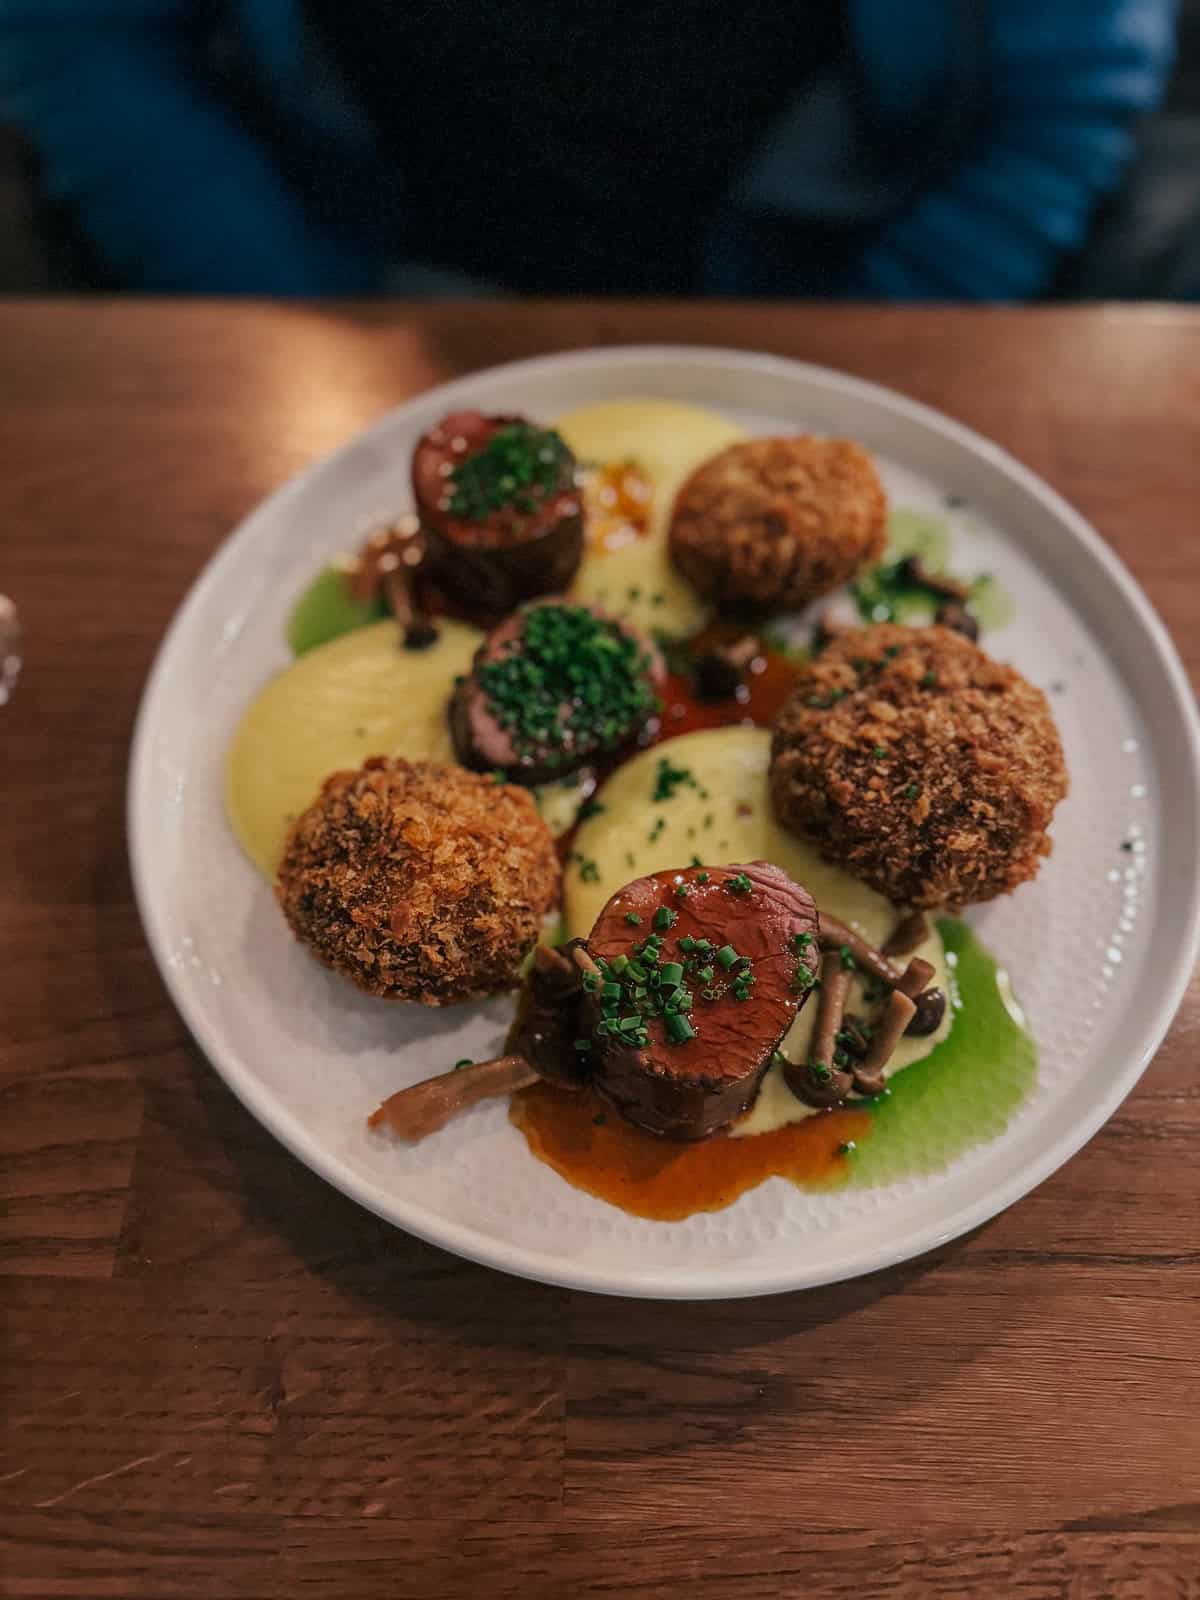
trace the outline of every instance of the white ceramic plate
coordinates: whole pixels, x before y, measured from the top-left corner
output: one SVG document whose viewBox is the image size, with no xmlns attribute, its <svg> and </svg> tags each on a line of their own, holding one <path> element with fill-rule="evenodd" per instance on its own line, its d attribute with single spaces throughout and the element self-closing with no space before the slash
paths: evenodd
<svg viewBox="0 0 1200 1600">
<path fill-rule="evenodd" d="M 1163 1037 L 1194 964 L 1200 915 L 1200 740 L 1190 688 L 1167 636 L 1139 589 L 1091 528 L 1046 485 L 985 439 L 902 396 L 824 369 L 734 351 L 641 346 L 536 359 L 465 378 L 407 404 L 270 498 L 231 537 L 201 576 L 169 629 L 145 693 L 132 753 L 128 829 L 139 903 L 151 946 L 177 1005 L 206 1054 L 247 1107 L 304 1162 L 350 1196 L 393 1223 L 459 1254 L 538 1279 L 609 1293 L 700 1298 L 763 1294 L 828 1282 L 900 1262 L 973 1228 L 1024 1194 L 1082 1146 L 1127 1095 Z M 1052 693 L 1073 782 L 1055 825 L 1056 850 L 1036 883 L 970 918 L 1010 970 L 1041 1049 L 1037 1085 L 999 1135 L 934 1172 L 882 1187 L 809 1194 L 774 1178 L 727 1209 L 667 1225 L 634 1218 L 574 1189 L 530 1155 L 500 1103 L 479 1108 L 412 1150 L 367 1134 L 364 1117 L 389 1092 L 464 1057 L 494 1054 L 509 1018 L 510 1001 L 436 1012 L 366 999 L 314 964 L 288 935 L 268 889 L 242 856 L 225 823 L 221 797 L 222 756 L 241 709 L 287 657 L 281 633 L 289 604 L 324 560 L 376 520 L 409 507 L 408 458 L 417 435 L 455 406 L 553 416 L 588 403 L 633 396 L 673 399 L 720 409 L 755 432 L 804 429 L 855 436 L 875 452 L 896 505 L 950 512 L 959 567 L 994 572 L 1017 599 L 1016 621 L 987 642 Z"/>
</svg>

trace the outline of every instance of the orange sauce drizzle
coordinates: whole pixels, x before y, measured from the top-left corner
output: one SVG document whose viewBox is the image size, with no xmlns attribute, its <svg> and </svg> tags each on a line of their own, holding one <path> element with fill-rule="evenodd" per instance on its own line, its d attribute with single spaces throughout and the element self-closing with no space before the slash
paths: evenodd
<svg viewBox="0 0 1200 1600">
<path fill-rule="evenodd" d="M 734 697 L 707 702 L 699 698 L 689 675 L 671 672 L 662 694 L 663 708 L 655 743 L 700 730 L 739 725 L 769 727 L 790 694 L 803 669 L 801 665 L 781 652 L 765 649 L 752 658 Z M 717 646 L 732 644 L 754 631 L 752 627 L 716 622 L 689 641 L 688 652 L 695 660 Z"/>
<path fill-rule="evenodd" d="M 738 1140 L 721 1134 L 692 1144 L 663 1140 L 630 1124 L 591 1091 L 571 1093 L 541 1081 L 511 1097 L 509 1118 L 522 1131 L 532 1153 L 573 1185 L 633 1215 L 658 1221 L 678 1221 L 700 1211 L 719 1211 L 768 1178 L 776 1175 L 808 1188 L 833 1187 L 845 1178 L 849 1165 L 841 1146 L 868 1136 L 872 1119 L 864 1112 L 829 1111 L 768 1133 Z"/>
<path fill-rule="evenodd" d="M 585 513 L 586 537 L 590 548 L 608 551 L 619 550 L 649 533 L 653 485 L 633 460 L 625 460 L 586 470 L 581 474 Z"/>
</svg>

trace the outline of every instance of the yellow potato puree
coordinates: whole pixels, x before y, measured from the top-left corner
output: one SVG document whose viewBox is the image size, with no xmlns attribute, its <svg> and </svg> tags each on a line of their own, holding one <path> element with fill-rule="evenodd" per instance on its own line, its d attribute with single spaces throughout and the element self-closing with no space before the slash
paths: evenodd
<svg viewBox="0 0 1200 1600">
<path fill-rule="evenodd" d="M 226 810 L 235 835 L 254 864 L 270 879 L 275 875 L 289 823 L 315 799 L 325 778 L 337 770 L 356 767 L 371 755 L 402 755 L 411 760 L 453 760 L 445 708 L 456 676 L 467 671 L 482 634 L 463 623 L 440 621 L 438 641 L 426 651 L 403 651 L 395 621 L 388 619 L 348 633 L 308 652 L 272 679 L 246 711 L 231 742 L 226 773 Z"/>
</svg>

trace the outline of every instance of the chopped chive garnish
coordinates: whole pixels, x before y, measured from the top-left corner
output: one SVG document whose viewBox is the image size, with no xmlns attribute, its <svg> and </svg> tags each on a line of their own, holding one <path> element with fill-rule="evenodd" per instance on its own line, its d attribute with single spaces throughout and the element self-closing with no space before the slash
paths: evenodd
<svg viewBox="0 0 1200 1600">
<path fill-rule="evenodd" d="M 727 944 L 716 952 L 716 960 L 726 970 L 732 967 L 738 958 L 737 953 L 732 945 Z"/>
<path fill-rule="evenodd" d="M 655 913 L 653 921 L 656 928 L 664 930 L 671 928 L 677 920 L 677 913 L 666 907 L 660 907 Z"/>
<path fill-rule="evenodd" d="M 642 919 L 638 913 L 630 911 L 625 914 L 625 923 L 635 926 L 640 925 Z"/>
<path fill-rule="evenodd" d="M 519 755 L 535 752 L 552 766 L 571 764 L 583 753 L 614 748 L 652 714 L 657 699 L 648 675 L 648 661 L 642 644 L 616 624 L 581 606 L 545 603 L 523 612 L 521 632 L 508 651 L 478 669 L 479 682 L 489 709 L 510 732 Z M 601 807 L 590 800 L 582 810 L 589 815 Z"/>
<path fill-rule="evenodd" d="M 678 1013 L 670 1013 L 663 1019 L 668 1039 L 674 1043 L 680 1043 L 695 1037 L 696 1029 L 687 1017 Z"/>
<path fill-rule="evenodd" d="M 571 486 L 574 468 L 573 458 L 558 432 L 541 428 L 521 419 L 499 427 L 481 448 L 461 461 L 448 475 L 449 498 L 445 508 L 455 517 L 478 521 L 495 512 L 510 507 L 529 514 L 549 496 Z"/>
<path fill-rule="evenodd" d="M 674 766 L 668 758 L 664 757 L 659 760 L 652 799 L 657 802 L 665 801 L 673 797 L 677 789 L 682 785 L 696 786 L 694 777 L 689 768 Z"/>
</svg>

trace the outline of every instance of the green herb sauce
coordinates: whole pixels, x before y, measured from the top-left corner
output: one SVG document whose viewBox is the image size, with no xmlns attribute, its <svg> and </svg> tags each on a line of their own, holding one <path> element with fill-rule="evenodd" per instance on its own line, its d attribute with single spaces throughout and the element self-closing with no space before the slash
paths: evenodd
<svg viewBox="0 0 1200 1600">
<path fill-rule="evenodd" d="M 942 1168 L 967 1149 L 998 1136 L 1031 1089 L 1036 1075 L 1036 1047 L 1004 974 L 965 923 L 947 917 L 937 925 L 953 962 L 959 1008 L 949 1037 L 930 1054 L 889 1079 L 889 1093 L 868 1107 L 874 1127 L 848 1156 L 848 1180 L 857 1185 L 876 1185 Z"/>
<path fill-rule="evenodd" d="M 327 566 L 312 581 L 295 602 L 285 627 L 286 642 L 294 655 L 299 656 L 346 633 L 381 619 L 388 613 L 382 596 L 365 602 L 355 599 L 344 573 L 335 566 Z"/>
</svg>

